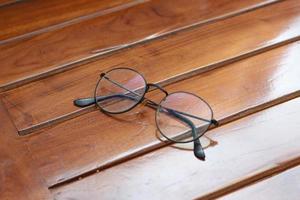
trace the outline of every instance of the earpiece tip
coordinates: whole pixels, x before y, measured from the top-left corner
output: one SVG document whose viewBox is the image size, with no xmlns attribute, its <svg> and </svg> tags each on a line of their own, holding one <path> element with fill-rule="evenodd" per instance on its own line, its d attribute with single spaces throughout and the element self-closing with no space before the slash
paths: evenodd
<svg viewBox="0 0 300 200">
<path fill-rule="evenodd" d="M 200 153 L 195 153 L 195 156 L 199 159 L 203 161 L 205 161 L 205 154 L 203 153 L 204 154 Z"/>
<path fill-rule="evenodd" d="M 196 144 L 194 147 L 194 153 L 195 157 L 196 157 L 201 160 L 204 161 L 205 161 L 205 154 L 201 146 L 202 145 Z"/>
<path fill-rule="evenodd" d="M 77 99 L 73 101 L 73 105 L 76 106 L 78 106 L 79 108 L 80 104 L 79 106 L 78 101 Z"/>
</svg>

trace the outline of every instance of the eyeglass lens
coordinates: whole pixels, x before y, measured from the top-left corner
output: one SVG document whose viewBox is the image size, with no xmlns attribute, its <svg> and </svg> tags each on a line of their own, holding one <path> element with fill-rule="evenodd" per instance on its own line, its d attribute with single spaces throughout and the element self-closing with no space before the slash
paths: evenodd
<svg viewBox="0 0 300 200">
<path fill-rule="evenodd" d="M 103 76 L 97 85 L 95 92 L 95 97 L 102 97 L 100 96 L 111 97 L 104 100 L 97 101 L 98 106 L 103 110 L 110 113 L 117 113 L 124 112 L 132 108 L 140 102 L 146 91 L 146 83 L 143 77 L 138 73 L 132 70 L 119 68 L 121 69 L 115 69 L 108 72 Z M 135 92 L 129 92 L 133 90 Z"/>
</svg>

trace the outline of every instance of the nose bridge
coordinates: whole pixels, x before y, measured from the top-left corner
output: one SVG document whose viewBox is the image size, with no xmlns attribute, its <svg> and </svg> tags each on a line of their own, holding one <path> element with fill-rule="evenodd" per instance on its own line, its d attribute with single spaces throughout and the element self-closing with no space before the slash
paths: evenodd
<svg viewBox="0 0 300 200">
<path fill-rule="evenodd" d="M 165 90 L 160 86 L 158 84 L 148 83 L 147 86 L 148 90 L 150 87 L 154 87 L 158 89 L 163 92 L 166 96 L 168 96 L 168 92 Z"/>
</svg>

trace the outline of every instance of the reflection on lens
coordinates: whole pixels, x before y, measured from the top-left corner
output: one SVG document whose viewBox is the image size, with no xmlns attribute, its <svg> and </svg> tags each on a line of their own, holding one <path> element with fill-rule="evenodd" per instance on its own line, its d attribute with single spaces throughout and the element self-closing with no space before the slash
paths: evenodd
<svg viewBox="0 0 300 200">
<path fill-rule="evenodd" d="M 177 92 L 169 95 L 161 101 L 156 113 L 156 120 L 157 126 L 162 135 L 168 139 L 175 142 L 190 142 L 197 139 L 203 135 L 211 124 L 212 115 L 212 111 L 208 104 L 203 100 L 199 97 L 193 94 L 185 92 Z M 197 128 L 195 133 L 192 132 L 191 123 Z"/>
<path fill-rule="evenodd" d="M 146 89 L 146 84 L 145 80 L 142 75 L 131 69 L 125 68 L 116 68 L 106 73 L 104 77 L 98 82 L 95 92 L 95 97 L 108 97 L 103 100 L 97 102 L 98 106 L 103 110 L 110 113 L 119 113 L 124 112 L 129 110 L 139 103 L 145 93 Z"/>
</svg>

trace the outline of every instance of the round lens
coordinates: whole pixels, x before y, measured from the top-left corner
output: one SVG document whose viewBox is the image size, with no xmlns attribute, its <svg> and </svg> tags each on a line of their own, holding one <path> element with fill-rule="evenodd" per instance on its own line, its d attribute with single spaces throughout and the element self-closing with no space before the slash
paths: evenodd
<svg viewBox="0 0 300 200">
<path fill-rule="evenodd" d="M 133 70 L 128 68 L 117 68 L 112 70 L 111 70 L 104 74 L 97 84 L 95 92 L 95 97 L 97 104 L 100 108 L 106 112 L 111 113 L 120 113 L 125 112 L 131 109 L 139 103 L 142 99 L 146 91 L 146 83 L 144 77 L 140 74 Z"/>
<path fill-rule="evenodd" d="M 170 94 L 162 100 L 158 107 L 156 114 L 156 123 L 159 130 L 163 136 L 170 140 L 174 142 L 182 143 L 191 142 L 197 139 L 203 135 L 207 130 L 210 126 L 213 113 L 208 103 L 199 97 L 193 94 L 184 92 L 176 92 L 171 94 Z"/>
</svg>

